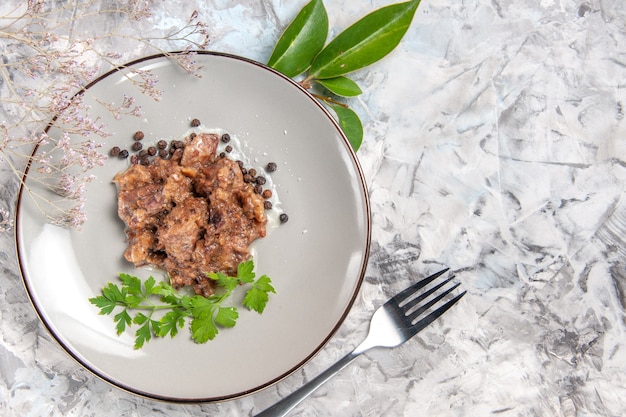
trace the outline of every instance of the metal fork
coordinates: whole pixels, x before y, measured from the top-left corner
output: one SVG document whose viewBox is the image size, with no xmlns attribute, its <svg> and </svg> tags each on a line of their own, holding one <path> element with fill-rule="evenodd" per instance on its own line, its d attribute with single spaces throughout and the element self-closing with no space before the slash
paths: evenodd
<svg viewBox="0 0 626 417">
<path fill-rule="evenodd" d="M 275 417 L 284 416 L 314 391 L 363 353 L 374 347 L 396 347 L 411 338 L 438 318 L 465 295 L 465 291 L 451 298 L 445 298 L 461 284 L 455 284 L 445 290 L 444 288 L 454 277 L 452 276 L 435 285 L 434 281 L 449 269 L 446 268 L 422 280 L 402 291 L 378 308 L 372 317 L 368 334 L 364 341 L 352 351 L 329 368 L 294 392 L 255 416 L 256 417 Z"/>
</svg>

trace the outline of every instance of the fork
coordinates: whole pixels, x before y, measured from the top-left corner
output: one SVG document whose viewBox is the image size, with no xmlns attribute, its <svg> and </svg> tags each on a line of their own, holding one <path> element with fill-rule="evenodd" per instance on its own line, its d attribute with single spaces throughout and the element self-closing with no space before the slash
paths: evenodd
<svg viewBox="0 0 626 417">
<path fill-rule="evenodd" d="M 445 298 L 461 284 L 457 283 L 446 289 L 443 288 L 454 279 L 454 275 L 437 283 L 433 282 L 449 270 L 446 268 L 421 280 L 397 294 L 376 310 L 371 319 L 369 331 L 365 340 L 352 351 L 319 375 L 300 388 L 260 413 L 254 417 L 277 417 L 284 416 L 329 379 L 365 352 L 375 347 L 396 347 L 407 341 L 442 315 L 465 295 L 465 291 L 451 298 Z M 432 283 L 431 287 L 427 286 Z"/>
</svg>

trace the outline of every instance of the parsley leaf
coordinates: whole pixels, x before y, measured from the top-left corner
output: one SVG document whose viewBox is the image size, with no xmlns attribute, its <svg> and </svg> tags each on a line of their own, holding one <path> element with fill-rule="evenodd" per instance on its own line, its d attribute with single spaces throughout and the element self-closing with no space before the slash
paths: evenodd
<svg viewBox="0 0 626 417">
<path fill-rule="evenodd" d="M 89 302 L 100 309 L 99 314 L 110 315 L 117 311 L 113 318 L 117 335 L 121 334 L 134 325 L 139 326 L 135 332 L 135 349 L 140 349 L 154 337 L 164 337 L 168 335 L 173 338 L 185 327 L 188 318 L 191 337 L 197 343 L 204 343 L 215 338 L 221 328 L 231 328 L 235 326 L 239 317 L 237 307 L 226 305 L 235 289 L 244 285 L 249 287 L 243 301 L 243 306 L 262 314 L 269 299 L 269 293 L 275 293 L 270 278 L 264 275 L 255 281 L 254 262 L 250 260 L 238 264 L 237 277 L 232 277 L 220 272 L 213 273 L 206 275 L 216 282 L 218 288 L 215 294 L 209 297 L 196 295 L 190 296 L 176 290 L 169 283 L 156 281 L 152 276 L 143 282 L 138 277 L 122 273 L 118 275 L 122 285 L 110 283 L 103 287 L 100 296 L 89 298 Z M 156 314 L 161 311 L 165 313 Z"/>
<path fill-rule="evenodd" d="M 240 263 L 238 266 L 238 273 L 237 271 L 238 279 L 243 283 L 253 283 L 255 276 L 254 269 L 254 265 L 252 260 L 251 260 Z"/>
<path fill-rule="evenodd" d="M 223 287 L 227 291 L 231 291 L 239 285 L 240 281 L 237 277 L 230 277 L 223 273 L 219 272 L 213 273 L 208 274 L 208 277 L 216 281 L 218 286 Z"/>
<path fill-rule="evenodd" d="M 104 315 L 110 315 L 117 305 L 117 303 L 103 295 L 96 297 L 90 298 L 89 301 L 97 307 L 101 309 L 99 314 Z"/>
<path fill-rule="evenodd" d="M 117 324 L 116 327 L 117 333 L 118 335 L 122 334 L 125 330 L 127 325 L 130 326 L 132 322 L 132 319 L 128 313 L 127 309 L 124 309 L 119 313 L 114 316 L 114 320 Z"/>
<path fill-rule="evenodd" d="M 234 327 L 239 316 L 238 310 L 234 307 L 219 307 L 219 308 L 215 317 L 215 322 L 219 325 L 226 328 Z"/>
<path fill-rule="evenodd" d="M 105 298 L 115 303 L 125 303 L 126 292 L 122 290 L 114 284 L 109 283 L 109 285 L 102 289 L 102 293 Z"/>
<path fill-rule="evenodd" d="M 156 335 L 160 337 L 164 337 L 169 334 L 173 339 L 178 333 L 179 329 L 183 329 L 185 325 L 185 319 L 188 315 L 188 313 L 181 309 L 175 309 L 165 314 L 162 318 L 161 317 L 159 330 Z"/>
<path fill-rule="evenodd" d="M 192 337 L 195 342 L 201 344 L 213 339 L 218 333 L 218 329 L 214 321 L 210 315 L 205 315 L 207 316 L 193 318 L 191 322 L 191 326 Z"/>
<path fill-rule="evenodd" d="M 142 313 L 138 313 L 133 320 L 133 323 L 141 325 L 141 326 L 136 332 L 136 338 L 134 348 L 137 349 L 143 347 L 144 343 L 149 341 L 152 337 L 153 334 L 158 335 L 160 327 L 160 321 L 152 320 L 151 317 L 147 316 Z"/>
<path fill-rule="evenodd" d="M 271 283 L 270 278 L 264 275 L 257 280 L 257 281 L 253 283 L 252 288 L 248 290 L 244 299 L 243 303 L 248 309 L 256 311 L 262 314 L 269 299 L 269 292 L 274 293 L 276 292 Z"/>
<path fill-rule="evenodd" d="M 126 274 L 123 273 L 119 275 L 120 279 L 123 283 L 126 290 L 126 294 L 137 295 L 142 295 L 141 284 L 140 278 Z"/>
</svg>

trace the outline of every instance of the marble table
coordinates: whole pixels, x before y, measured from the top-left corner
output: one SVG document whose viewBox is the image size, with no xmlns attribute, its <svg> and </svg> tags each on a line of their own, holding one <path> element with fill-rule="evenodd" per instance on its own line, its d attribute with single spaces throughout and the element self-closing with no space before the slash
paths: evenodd
<svg viewBox="0 0 626 417">
<path fill-rule="evenodd" d="M 294 374 L 259 393 L 218 404 L 172 404 L 141 398 L 112 387 L 82 368 L 64 352 L 42 326 L 26 294 L 17 265 L 13 233 L 0 234 L 0 416 L 248 416 L 262 410 L 317 374 L 360 342 L 372 311 L 411 276 L 443 264 L 453 269 L 468 294 L 453 310 L 404 346 L 391 350 L 377 350 L 359 359 L 292 412 L 292 416 L 560 416 L 564 417 L 621 416 L 626 412 L 626 242 L 626 196 L 624 186 L 626 166 L 626 5 L 622 0 L 534 1 L 478 0 L 423 0 L 403 42 L 388 58 L 354 75 L 365 93 L 351 102 L 364 121 L 365 137 L 358 155 L 366 176 L 372 204 L 372 249 L 364 284 L 344 324 L 319 354 Z M 154 29 L 166 31 L 183 24 L 195 8 L 211 30 L 208 48 L 266 62 L 276 38 L 306 1 L 258 0 L 239 1 L 193 0 L 184 2 L 152 2 Z M 334 34 L 363 15 L 390 2 L 326 0 Z M 2 207 L 13 211 L 18 183 L 3 165 L 0 192 Z M 143 52 L 112 45 L 132 59 Z M 74 2 L 55 2 L 73 8 Z"/>
</svg>

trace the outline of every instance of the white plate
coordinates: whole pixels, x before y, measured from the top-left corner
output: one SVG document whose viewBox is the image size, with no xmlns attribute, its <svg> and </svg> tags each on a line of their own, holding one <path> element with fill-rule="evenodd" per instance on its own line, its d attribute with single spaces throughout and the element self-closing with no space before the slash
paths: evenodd
<svg viewBox="0 0 626 417">
<path fill-rule="evenodd" d="M 262 389 L 293 372 L 319 351 L 341 324 L 356 297 L 365 272 L 370 240 L 370 214 L 366 186 L 359 164 L 340 128 L 316 100 L 291 80 L 258 63 L 243 58 L 204 51 L 194 58 L 202 66 L 200 78 L 188 74 L 165 56 L 153 56 L 133 62 L 128 67 L 152 70 L 158 77 L 163 96 L 159 103 L 137 92 L 122 70 L 108 73 L 90 85 L 85 93 L 85 101 L 114 135 L 105 140 L 105 151 L 116 145 L 129 147 L 132 133 L 143 129 L 148 140 L 180 138 L 189 128 L 190 119 L 199 118 L 204 126 L 224 129 L 240 139 L 249 159 L 263 167 L 269 161 L 277 162 L 279 170 L 272 175 L 284 209 L 291 219 L 254 244 L 256 273 L 270 275 L 276 290 L 262 315 L 241 308 L 236 328 L 224 330 L 208 344 L 194 344 L 186 328 L 175 338 L 153 339 L 141 349 L 133 350 L 134 332 L 116 336 L 112 316 L 100 316 L 87 299 L 100 294 L 100 289 L 109 281 L 115 282 L 120 270 L 146 278 L 151 273 L 162 279 L 161 272 L 135 269 L 123 259 L 125 244 L 124 226 L 116 214 L 116 189 L 110 180 L 130 162 L 112 158 L 93 172 L 97 178 L 87 189 L 87 221 L 81 231 L 64 229 L 47 223 L 26 192 L 20 191 L 16 229 L 19 260 L 26 289 L 41 320 L 67 353 L 99 377 L 121 388 L 143 396 L 180 402 L 217 401 L 241 396 Z M 126 116 L 117 120 L 96 101 L 120 103 L 125 95 L 133 96 L 143 108 L 143 117 Z M 37 185 L 27 174 L 25 184 L 36 189 Z M 59 134 L 52 128 L 49 135 Z"/>
</svg>

